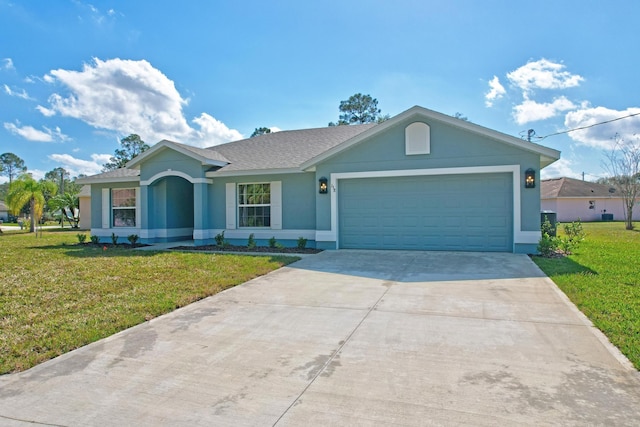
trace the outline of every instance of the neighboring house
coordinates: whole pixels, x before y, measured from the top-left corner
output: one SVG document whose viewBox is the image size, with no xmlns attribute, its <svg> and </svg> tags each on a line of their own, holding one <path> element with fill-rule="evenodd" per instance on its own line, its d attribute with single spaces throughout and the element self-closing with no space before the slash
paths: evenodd
<svg viewBox="0 0 640 427">
<path fill-rule="evenodd" d="M 79 212 L 80 217 L 79 228 L 84 230 L 85 229 L 87 230 L 91 228 L 91 187 L 88 185 L 83 186 L 78 194 L 79 202 Z"/>
<path fill-rule="evenodd" d="M 561 222 L 569 222 L 578 220 L 585 221 L 603 221 L 603 214 L 613 215 L 613 220 L 623 220 L 625 210 L 622 198 L 612 186 L 563 177 L 564 178 L 550 179 L 541 181 L 541 206 L 542 210 L 557 212 L 557 220 Z M 633 219 L 640 220 L 640 209 L 635 209 Z"/>
<path fill-rule="evenodd" d="M 79 179 L 79 183 L 91 186 L 91 233 L 108 242 L 112 233 L 121 237 L 136 234 L 146 243 L 193 239 L 197 245 L 213 243 L 216 235 L 223 232 L 230 243 L 245 244 L 251 233 L 260 245 L 273 236 L 283 245 L 294 246 L 299 236 L 308 239 L 308 246 L 325 249 L 348 248 L 477 251 L 535 252 L 540 236 L 540 199 L 539 170 L 560 158 L 557 151 L 471 123 L 416 106 L 382 123 L 277 132 L 204 149 L 164 140 L 130 161 L 125 168 Z M 525 188 L 526 170 L 532 175 L 534 188 Z"/>
<path fill-rule="evenodd" d="M 5 205 L 4 201 L 0 201 L 0 221 L 7 222 L 8 222 L 8 214 L 9 210 L 7 206 Z"/>
</svg>

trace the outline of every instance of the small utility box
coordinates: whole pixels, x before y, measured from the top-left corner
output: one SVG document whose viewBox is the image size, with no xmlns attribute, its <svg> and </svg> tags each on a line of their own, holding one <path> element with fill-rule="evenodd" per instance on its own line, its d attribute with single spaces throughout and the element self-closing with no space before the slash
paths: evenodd
<svg viewBox="0 0 640 427">
<path fill-rule="evenodd" d="M 541 225 L 545 223 L 545 221 L 549 221 L 550 225 L 551 223 L 552 228 L 549 234 L 552 236 L 556 236 L 557 218 L 557 213 L 553 211 L 546 210 L 541 212 Z"/>
</svg>

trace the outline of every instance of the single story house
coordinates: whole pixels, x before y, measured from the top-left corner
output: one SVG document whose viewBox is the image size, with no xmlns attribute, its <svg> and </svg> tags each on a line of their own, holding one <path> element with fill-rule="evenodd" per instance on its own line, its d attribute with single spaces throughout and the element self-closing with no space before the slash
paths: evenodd
<svg viewBox="0 0 640 427">
<path fill-rule="evenodd" d="M 4 201 L 0 201 L 0 221 L 7 222 L 8 222 L 8 218 L 9 210 Z"/>
<path fill-rule="evenodd" d="M 203 149 L 166 140 L 161 141 L 122 168 L 77 180 L 91 188 L 91 233 L 108 242 L 112 233 L 123 238 L 134 233 L 147 243 L 193 239 L 196 245 L 215 243 L 215 236 L 221 233 L 232 244 L 246 244 L 251 233 L 260 245 L 273 237 L 283 245 L 294 246 L 300 237 L 308 240 L 307 246 L 323 249 L 349 248 L 426 250 L 535 252 L 540 236 L 540 201 L 539 170 L 560 158 L 558 151 L 421 107 L 415 106 L 379 124 L 350 125 L 277 132 Z"/>
<path fill-rule="evenodd" d="M 83 186 L 78 194 L 79 204 L 80 219 L 79 226 L 80 229 L 87 230 L 91 228 L 91 187 L 87 185 Z"/>
<path fill-rule="evenodd" d="M 557 215 L 557 220 L 561 222 L 571 222 L 579 219 L 586 222 L 603 220 L 603 215 L 613 215 L 613 220 L 624 220 L 625 210 L 623 199 L 614 187 L 566 177 L 553 179 L 541 180 L 541 209 L 548 211 L 554 211 Z M 640 222 L 640 209 L 634 209 L 633 219 Z"/>
</svg>

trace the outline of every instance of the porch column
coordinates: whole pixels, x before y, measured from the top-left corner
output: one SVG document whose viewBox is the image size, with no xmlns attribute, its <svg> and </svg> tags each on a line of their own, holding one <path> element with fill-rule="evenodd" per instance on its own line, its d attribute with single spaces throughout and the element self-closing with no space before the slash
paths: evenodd
<svg viewBox="0 0 640 427">
<path fill-rule="evenodd" d="M 151 201 L 149 192 L 148 185 L 140 184 L 140 199 L 139 203 L 140 211 L 140 224 L 138 225 L 140 229 L 140 237 L 142 243 L 153 243 L 154 241 L 153 236 L 150 235 L 151 221 L 150 223 L 149 206 Z"/>
<path fill-rule="evenodd" d="M 195 245 L 205 245 L 209 239 L 208 230 L 209 226 L 208 215 L 208 184 L 197 182 L 193 184 L 194 198 L 194 206 L 193 210 L 194 220 L 193 237 Z"/>
</svg>

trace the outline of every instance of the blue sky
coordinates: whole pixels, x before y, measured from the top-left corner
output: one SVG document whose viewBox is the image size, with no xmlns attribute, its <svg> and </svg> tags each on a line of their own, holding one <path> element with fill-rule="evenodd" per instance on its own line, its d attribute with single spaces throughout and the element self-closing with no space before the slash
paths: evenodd
<svg viewBox="0 0 640 427">
<path fill-rule="evenodd" d="M 137 132 L 150 146 L 165 138 L 198 146 L 209 146 L 249 136 L 256 127 L 266 126 L 284 130 L 324 126 L 337 119 L 339 102 L 358 92 L 376 97 L 383 112 L 393 116 L 417 104 L 450 115 L 460 112 L 475 123 L 518 137 L 533 128 L 538 137 L 640 112 L 640 98 L 637 18 L 640 14 L 640 1 L 495 1 L 491 0 L 299 1 L 170 1 L 0 0 L 0 152 L 13 152 L 22 158 L 36 179 L 60 165 L 73 175 L 98 173 L 123 137 Z M 609 124 L 534 141 L 562 151 L 562 159 L 544 170 L 542 177 L 569 176 L 593 180 L 606 174 L 602 164 L 616 132 L 631 140 L 640 129 L 640 115 Z"/>
</svg>

